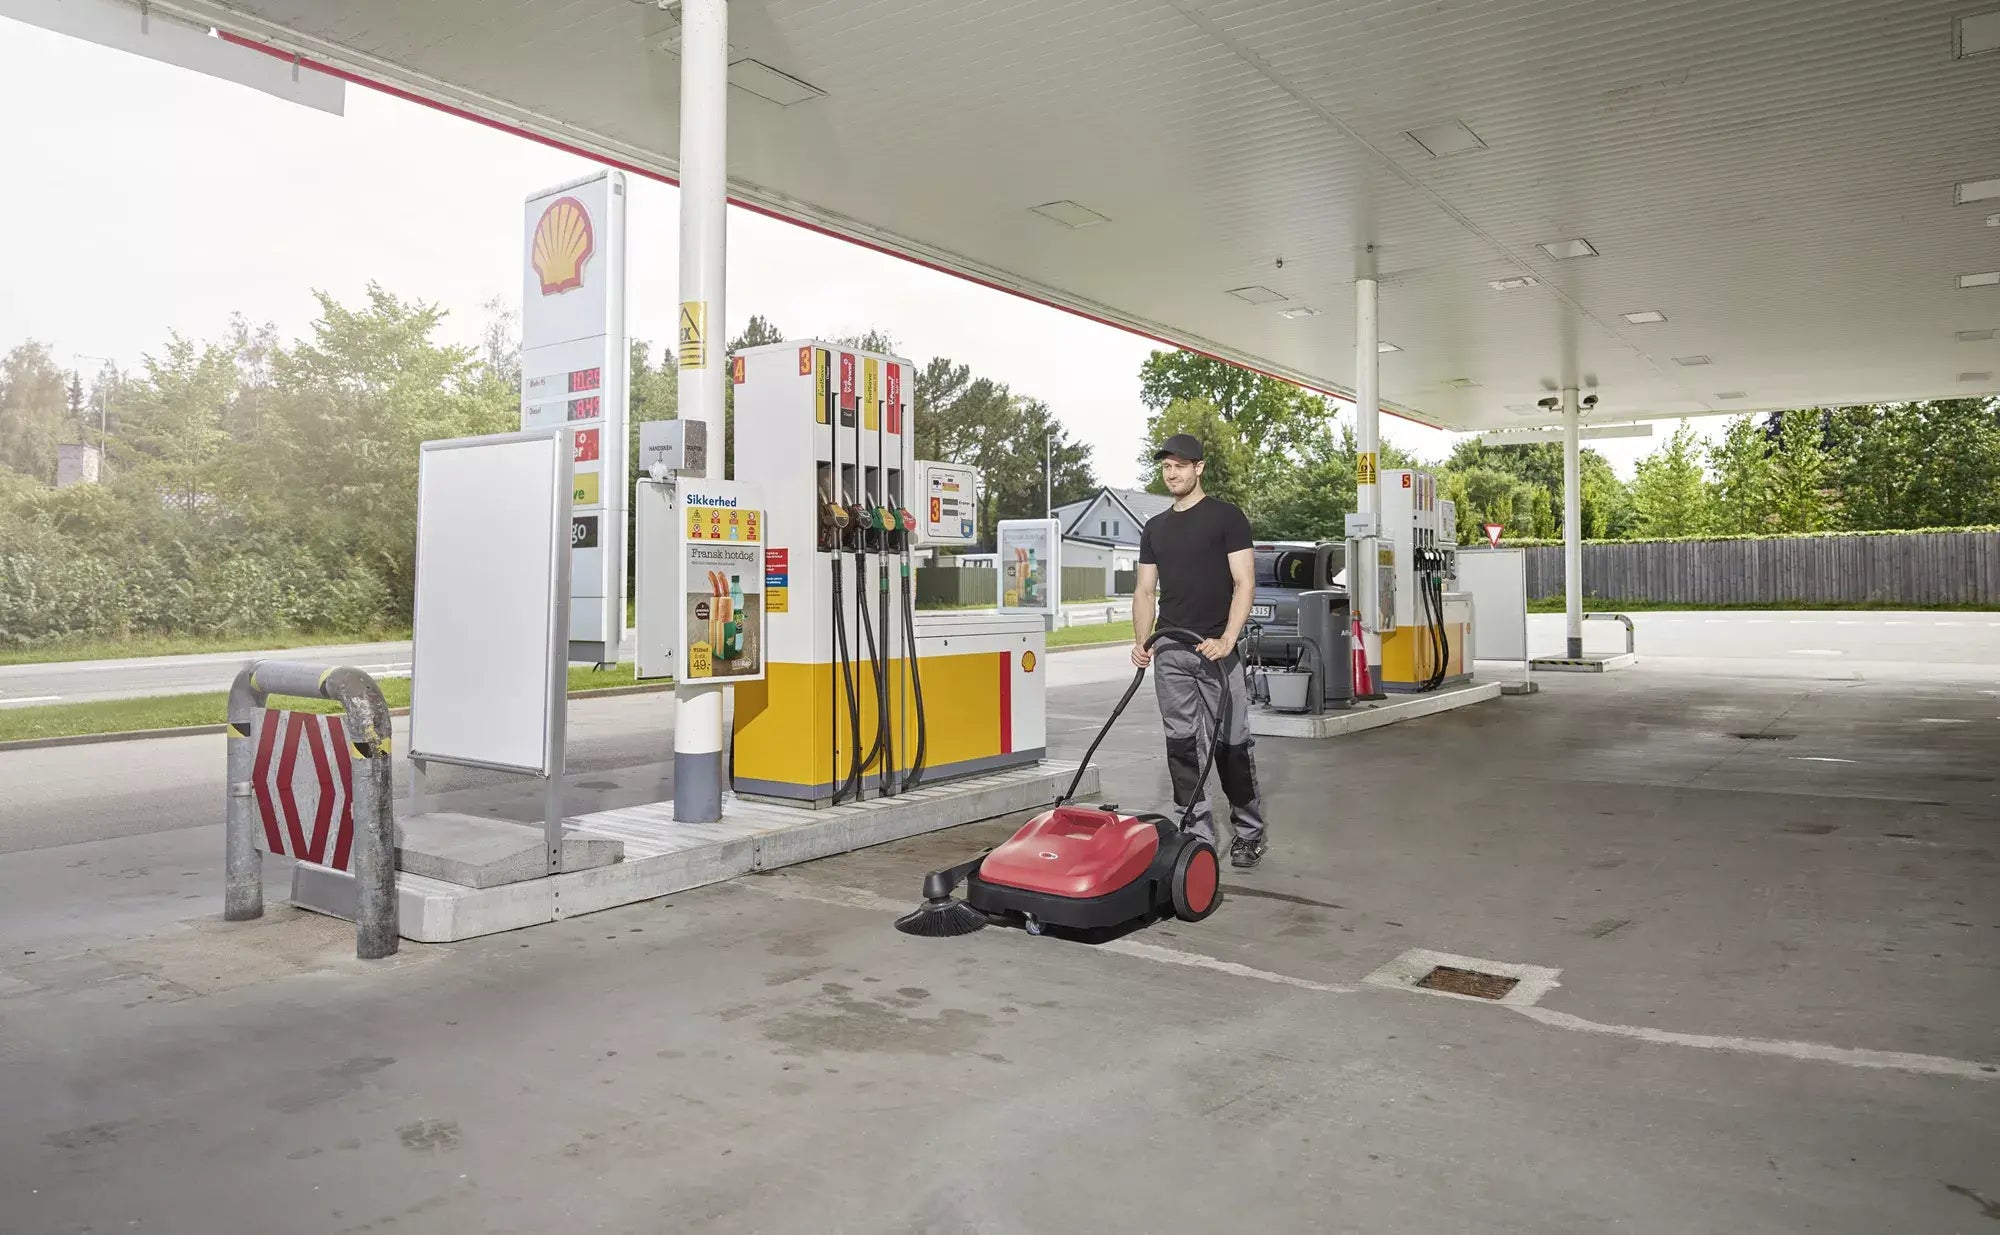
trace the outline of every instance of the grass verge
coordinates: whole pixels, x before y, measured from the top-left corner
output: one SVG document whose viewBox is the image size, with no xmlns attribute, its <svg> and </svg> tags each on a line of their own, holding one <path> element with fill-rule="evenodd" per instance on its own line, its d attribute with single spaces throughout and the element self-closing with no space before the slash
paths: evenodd
<svg viewBox="0 0 2000 1235">
<path fill-rule="evenodd" d="M 227 693 L 225 692 L 19 707 L 0 710 L 0 742 L 120 733 L 221 724 L 226 719 Z M 635 686 L 633 665 L 623 664 L 612 668 L 570 667 L 569 686 L 571 693 Z M 406 708 L 410 702 L 410 681 L 406 678 L 386 678 L 379 682 L 390 708 Z M 338 705 L 327 701 L 282 699 L 278 702 L 294 710 L 329 713 L 339 711 Z"/>
<path fill-rule="evenodd" d="M 1132 622 L 1128 620 L 1097 625 L 1075 626 L 1050 632 L 1047 637 L 1046 646 L 1050 648 L 1131 641 L 1134 631 Z"/>
<path fill-rule="evenodd" d="M 222 637 L 208 636 L 168 636 L 114 640 L 78 640 L 15 648 L 0 648 L 0 665 L 24 665 L 252 651 L 402 641 L 411 637 L 408 629 L 339 634 L 281 631 L 249 636 Z"/>
</svg>

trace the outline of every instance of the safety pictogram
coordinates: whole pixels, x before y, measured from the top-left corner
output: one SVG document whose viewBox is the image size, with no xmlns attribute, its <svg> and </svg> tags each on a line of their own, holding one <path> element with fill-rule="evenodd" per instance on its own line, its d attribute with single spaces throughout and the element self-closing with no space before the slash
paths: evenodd
<svg viewBox="0 0 2000 1235">
<path fill-rule="evenodd" d="M 257 724 L 257 746 L 251 787 L 262 825 L 260 850 L 344 871 L 350 870 L 354 832 L 352 760 L 342 717 L 265 709 Z"/>
</svg>

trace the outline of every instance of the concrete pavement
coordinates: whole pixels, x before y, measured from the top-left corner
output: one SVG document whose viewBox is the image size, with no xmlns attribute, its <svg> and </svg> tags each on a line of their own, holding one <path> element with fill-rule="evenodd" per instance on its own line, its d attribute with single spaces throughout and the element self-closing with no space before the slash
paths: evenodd
<svg viewBox="0 0 2000 1235">
<path fill-rule="evenodd" d="M 1206 923 L 1163 925 L 1098 948 L 992 929 L 960 940 L 910 940 L 887 926 L 917 896 L 920 874 L 1005 835 L 1007 824 L 980 825 L 540 929 L 358 965 L 346 925 L 283 914 L 237 928 L 215 924 L 220 827 L 101 825 L 102 839 L 0 855 L 0 1230 L 1044 1232 L 1050 1230 L 1979 1231 L 2000 1199 L 1999 1000 L 1999 699 L 1986 684 L 1739 676 L 1649 657 L 1633 670 L 1332 743 L 1259 742 L 1277 848 Z M 1380 988 L 1364 977 L 1413 947 L 1554 967 L 1561 984 L 1527 1010 Z M 1051 733 L 1058 754 L 1077 753 L 1126 680 L 1113 649 L 1052 659 Z M 1105 797 L 1135 806 L 1166 800 L 1157 718 L 1137 704 L 1105 745 Z M 610 765 L 639 753 L 605 744 L 628 727 L 657 742 L 641 698 L 607 699 L 577 749 Z M 103 898 L 59 922 L 62 890 Z"/>
</svg>

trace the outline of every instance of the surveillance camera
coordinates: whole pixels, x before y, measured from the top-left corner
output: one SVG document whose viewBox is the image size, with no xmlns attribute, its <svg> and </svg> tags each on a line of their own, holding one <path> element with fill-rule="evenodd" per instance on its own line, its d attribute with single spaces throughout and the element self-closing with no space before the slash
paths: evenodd
<svg viewBox="0 0 2000 1235">
<path fill-rule="evenodd" d="M 1553 410 L 1558 406 L 1560 401 L 1558 397 L 1554 396 L 1549 396 L 1538 400 L 1538 406 L 1544 409 Z"/>
<path fill-rule="evenodd" d="M 1582 401 L 1582 405 L 1586 410 L 1594 408 L 1597 404 L 1599 400 L 1597 395 L 1593 394 L 1585 397 Z"/>
</svg>

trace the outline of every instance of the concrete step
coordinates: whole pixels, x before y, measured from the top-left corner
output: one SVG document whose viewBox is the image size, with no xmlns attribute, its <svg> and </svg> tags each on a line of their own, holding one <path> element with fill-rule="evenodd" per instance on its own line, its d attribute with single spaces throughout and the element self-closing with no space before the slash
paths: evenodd
<svg viewBox="0 0 2000 1235">
<path fill-rule="evenodd" d="M 548 868 L 542 828 L 508 821 L 440 811 L 398 820 L 401 837 L 397 855 L 398 871 L 480 890 L 547 876 Z M 563 840 L 564 869 L 574 871 L 610 865 L 623 860 L 623 842 L 566 828 Z"/>
</svg>

